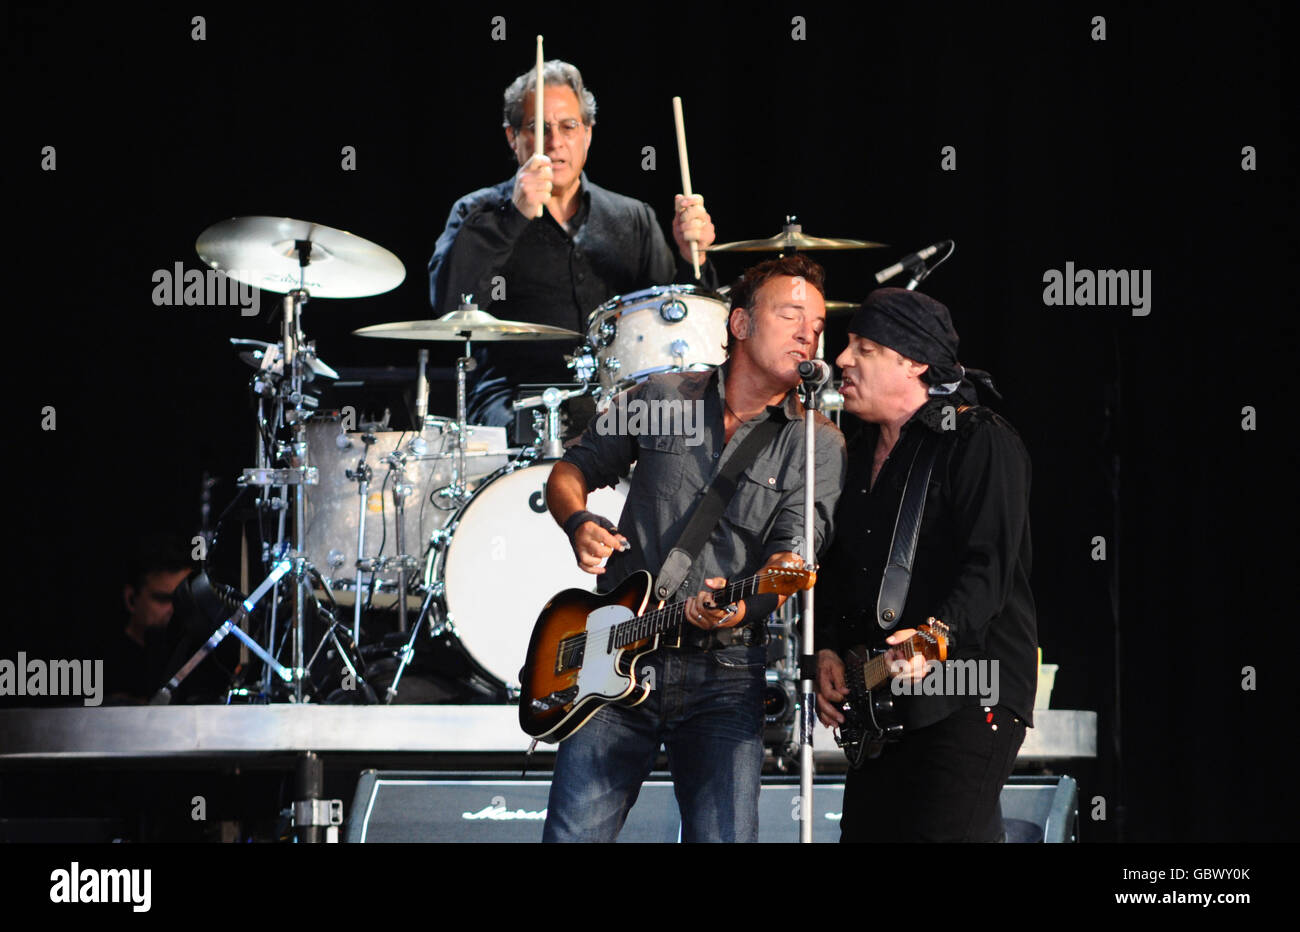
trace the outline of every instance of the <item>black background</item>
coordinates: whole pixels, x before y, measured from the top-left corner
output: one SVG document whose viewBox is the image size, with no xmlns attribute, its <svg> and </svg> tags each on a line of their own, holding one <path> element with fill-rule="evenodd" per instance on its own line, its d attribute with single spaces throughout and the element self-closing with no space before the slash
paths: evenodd
<svg viewBox="0 0 1300 932">
<path fill-rule="evenodd" d="M 651 202 L 666 223 L 679 184 L 670 97 L 683 96 L 695 190 L 705 195 L 721 241 L 774 235 L 792 213 L 810 234 L 882 240 L 890 250 L 823 254 L 830 298 L 860 300 L 874 271 L 906 252 L 951 236 L 958 251 L 924 286 L 952 309 L 966 364 L 991 369 L 1033 457 L 1034 583 L 1044 661 L 1060 663 L 1053 706 L 1098 710 L 1101 759 L 1082 768 L 1081 805 L 1105 795 L 1108 820 L 1084 825 L 1089 840 L 1266 840 L 1288 835 L 1288 819 L 1252 814 L 1291 755 L 1281 713 L 1294 708 L 1279 580 L 1294 501 L 1290 408 L 1267 375 L 1292 371 L 1295 347 L 1292 231 L 1296 186 L 1281 49 L 1294 28 L 1277 5 L 1233 5 L 1231 13 L 1192 15 L 1186 8 L 922 6 L 621 5 L 531 8 L 469 4 L 447 9 L 307 8 L 309 23 L 295 21 L 296 5 L 144 13 L 116 8 L 8 7 L 6 177 L 8 394 L 12 406 L 10 632 L 17 647 L 42 656 L 68 655 L 114 615 L 120 551 L 147 528 L 195 533 L 202 471 L 222 477 L 214 505 L 222 508 L 251 455 L 247 376 L 226 338 L 276 339 L 275 296 L 265 293 L 257 319 L 230 309 L 153 306 L 154 270 L 201 267 L 193 241 L 212 222 L 250 213 L 301 218 L 352 231 L 390 249 L 406 263 L 407 280 L 385 296 L 309 304 L 306 328 L 332 366 L 414 365 L 415 346 L 351 337 L 364 324 L 429 316 L 425 266 L 452 203 L 461 193 L 508 178 L 513 165 L 500 128 L 500 90 L 533 60 L 535 34 L 546 35 L 546 55 L 576 62 L 600 105 L 587 172 L 598 184 Z M 1078 268 L 1152 270 L 1152 312 L 1144 318 L 1119 308 L 1044 307 L 1042 273 L 1072 260 Z M 725 279 L 748 260 L 736 254 L 715 258 Z M 829 328 L 828 355 L 843 347 L 843 317 Z M 941 147 L 956 147 L 957 171 L 940 171 Z M 441 384 L 432 408 L 450 414 L 452 391 Z M 56 407 L 57 431 L 39 429 L 43 406 Z M 191 40 L 194 13 L 206 15 L 206 41 Z M 1092 16 L 1106 15 L 1106 41 L 1092 41 Z M 1243 666 L 1258 670 L 1258 690 L 1241 690 Z M 40 170 L 45 145 L 57 148 L 57 171 Z M 342 146 L 356 147 L 356 171 L 341 170 Z M 1258 170 L 1241 170 L 1244 145 L 1257 149 Z M 456 345 L 441 344 L 432 363 L 451 365 Z M 1095 535 L 1107 538 L 1107 562 L 1091 559 Z M 1257 409 L 1258 430 L 1241 429 L 1244 405 Z M 642 170 L 643 146 L 655 147 L 658 171 Z M 491 39 L 495 14 L 506 16 L 506 41 Z M 806 17 L 806 40 L 792 40 L 792 16 Z M 1123 709 L 1116 729 L 1116 670 Z"/>
</svg>

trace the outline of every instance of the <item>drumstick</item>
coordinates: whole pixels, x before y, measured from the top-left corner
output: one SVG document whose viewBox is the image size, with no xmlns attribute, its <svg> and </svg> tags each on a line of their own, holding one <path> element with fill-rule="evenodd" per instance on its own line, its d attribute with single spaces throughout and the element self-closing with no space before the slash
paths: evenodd
<svg viewBox="0 0 1300 932">
<path fill-rule="evenodd" d="M 535 156 L 540 157 L 544 154 L 544 137 L 545 129 L 543 113 L 543 72 L 544 68 L 543 53 L 543 36 L 538 34 L 537 39 L 536 64 L 535 117 Z M 544 205 L 539 204 L 537 214 L 538 219 L 542 217 L 545 209 Z"/>
<path fill-rule="evenodd" d="M 678 95 L 672 98 L 676 130 L 677 142 L 683 189 L 683 193 L 688 199 L 692 197 L 684 124 L 681 99 Z M 698 245 L 695 241 L 691 241 L 692 263 L 696 279 L 700 278 L 700 270 Z"/>
</svg>

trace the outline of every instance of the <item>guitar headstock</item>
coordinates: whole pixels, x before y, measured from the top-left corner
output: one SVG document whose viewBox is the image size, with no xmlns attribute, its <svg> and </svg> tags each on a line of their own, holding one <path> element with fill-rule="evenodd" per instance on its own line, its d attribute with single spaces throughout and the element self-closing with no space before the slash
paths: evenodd
<svg viewBox="0 0 1300 932">
<path fill-rule="evenodd" d="M 799 568 L 780 566 L 766 568 L 755 575 L 758 593 L 774 593 L 787 596 L 799 591 L 811 588 L 816 582 L 816 566 Z"/>
<path fill-rule="evenodd" d="M 919 653 L 923 654 L 926 660 L 943 661 L 947 659 L 949 648 L 955 646 L 953 640 L 950 629 L 946 624 L 931 616 L 924 625 L 920 625 L 911 639 L 915 650 Z"/>
</svg>

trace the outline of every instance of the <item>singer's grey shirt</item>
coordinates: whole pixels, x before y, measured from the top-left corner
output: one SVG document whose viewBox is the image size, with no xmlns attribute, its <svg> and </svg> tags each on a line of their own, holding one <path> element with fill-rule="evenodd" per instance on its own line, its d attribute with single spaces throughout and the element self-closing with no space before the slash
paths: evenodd
<svg viewBox="0 0 1300 932">
<path fill-rule="evenodd" d="M 751 430 L 770 417 L 784 422 L 781 431 L 742 473 L 738 488 L 675 597 L 680 600 L 704 589 L 703 579 L 720 575 L 730 581 L 754 574 L 772 554 L 783 551 L 803 552 L 804 520 L 804 409 L 793 389 L 779 406 L 773 406 L 741 425 L 727 444 L 723 420 L 726 366 L 698 372 L 658 374 L 617 397 L 606 414 L 594 420 L 563 459 L 580 469 L 589 490 L 613 485 L 636 464 L 626 505 L 615 524 L 634 545 L 628 552 L 612 554 L 597 587 L 606 592 L 638 570 L 646 569 L 655 577 L 714 478 Z M 815 538 L 817 554 L 823 553 L 832 536 L 832 517 L 842 489 L 846 458 L 844 437 L 833 423 L 818 413 L 815 417 Z"/>
</svg>

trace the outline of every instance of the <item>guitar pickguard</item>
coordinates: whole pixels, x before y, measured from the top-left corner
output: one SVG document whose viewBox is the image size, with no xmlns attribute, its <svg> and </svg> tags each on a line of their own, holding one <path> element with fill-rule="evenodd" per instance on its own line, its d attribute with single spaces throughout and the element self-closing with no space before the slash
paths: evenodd
<svg viewBox="0 0 1300 932">
<path fill-rule="evenodd" d="M 582 663 L 577 682 L 578 695 L 585 696 L 595 695 L 610 698 L 622 698 L 631 693 L 634 685 L 633 677 L 620 670 L 620 661 L 624 652 L 613 646 L 613 631 L 616 626 L 634 617 L 635 613 L 625 606 L 614 604 L 600 607 L 588 615 L 586 640 Z"/>
</svg>

